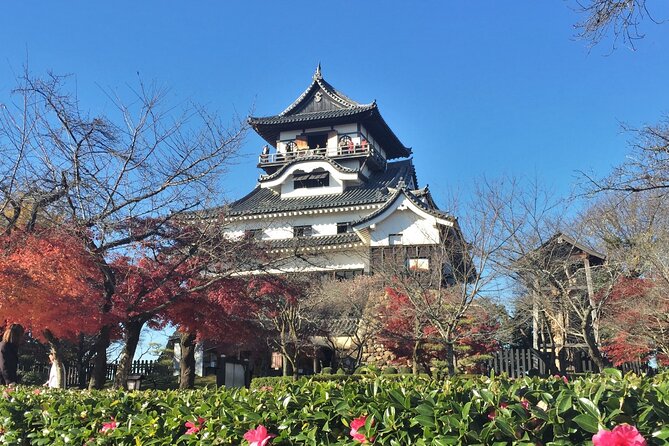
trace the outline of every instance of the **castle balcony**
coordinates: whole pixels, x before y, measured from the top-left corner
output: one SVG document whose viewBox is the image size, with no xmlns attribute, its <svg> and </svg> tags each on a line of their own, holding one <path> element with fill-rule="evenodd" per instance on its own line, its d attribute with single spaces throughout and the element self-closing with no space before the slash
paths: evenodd
<svg viewBox="0 0 669 446">
<path fill-rule="evenodd" d="M 386 161 L 384 156 L 371 143 L 340 145 L 336 147 L 326 147 L 304 148 L 272 153 L 262 153 L 259 157 L 258 168 L 277 167 L 297 159 L 320 156 L 330 158 L 334 160 L 349 159 L 362 159 L 367 158 L 379 168 L 385 167 Z"/>
</svg>

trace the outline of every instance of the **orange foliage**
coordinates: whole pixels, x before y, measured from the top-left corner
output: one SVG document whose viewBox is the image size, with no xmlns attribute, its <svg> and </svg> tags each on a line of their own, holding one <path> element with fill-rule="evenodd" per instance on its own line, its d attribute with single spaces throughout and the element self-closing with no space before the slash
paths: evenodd
<svg viewBox="0 0 669 446">
<path fill-rule="evenodd" d="M 80 333 L 94 333 L 100 327 L 102 316 L 100 311 L 103 295 L 99 285 L 103 282 L 100 271 L 93 258 L 84 248 L 80 240 L 64 231 L 56 229 L 51 229 L 30 233 L 15 232 L 8 236 L 0 237 L 0 248 L 2 252 L 0 259 L 0 313 L 7 322 L 20 323 L 38 337 L 48 328 L 56 337 L 64 339 L 74 339 Z"/>
</svg>

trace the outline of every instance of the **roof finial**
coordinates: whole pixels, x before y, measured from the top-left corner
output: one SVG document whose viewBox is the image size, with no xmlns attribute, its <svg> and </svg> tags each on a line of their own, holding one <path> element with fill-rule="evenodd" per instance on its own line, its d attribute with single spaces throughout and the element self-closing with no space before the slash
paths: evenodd
<svg viewBox="0 0 669 446">
<path fill-rule="evenodd" d="M 317 66 L 316 70 L 313 76 L 314 80 L 321 79 L 322 79 L 321 68 L 321 66 L 320 61 Z"/>
</svg>

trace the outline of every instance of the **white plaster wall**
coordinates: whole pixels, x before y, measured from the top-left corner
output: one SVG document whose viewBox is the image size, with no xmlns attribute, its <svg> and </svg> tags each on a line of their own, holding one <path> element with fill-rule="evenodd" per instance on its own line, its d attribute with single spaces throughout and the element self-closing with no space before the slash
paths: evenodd
<svg viewBox="0 0 669 446">
<path fill-rule="evenodd" d="M 356 221 L 367 215 L 373 211 L 373 209 L 356 212 L 343 212 L 320 214 L 286 217 L 278 217 L 271 220 L 265 232 L 267 239 L 279 239 L 292 238 L 293 234 L 292 230 L 293 226 L 312 225 L 313 229 L 313 235 L 333 235 L 337 233 L 337 223 L 342 222 L 349 222 Z"/>
<path fill-rule="evenodd" d="M 348 184 L 359 184 L 358 175 L 354 173 L 342 173 L 335 169 L 329 162 L 320 161 L 305 161 L 294 165 L 289 168 L 278 178 L 265 182 L 260 183 L 260 187 L 273 189 L 274 191 L 280 190 L 281 198 L 290 198 L 311 196 L 335 194 L 342 193 Z M 319 168 L 330 173 L 330 185 L 326 187 L 314 188 L 306 188 L 294 189 L 292 175 L 298 170 L 307 173 Z"/>
<path fill-rule="evenodd" d="M 370 244 L 373 246 L 385 246 L 389 245 L 389 234 L 402 234 L 402 244 L 407 245 L 434 244 L 439 243 L 439 232 L 434 217 L 424 218 L 408 209 L 400 210 L 398 209 L 387 218 L 377 223 L 371 231 L 371 240 Z"/>
<path fill-rule="evenodd" d="M 269 219 L 248 220 L 231 222 L 224 232 L 231 238 L 240 238 L 244 236 L 246 230 L 255 229 L 263 229 L 263 239 L 267 240 L 272 239 L 284 239 L 293 237 L 292 226 L 313 225 L 314 235 L 332 235 L 337 233 L 337 223 L 350 222 L 356 221 L 371 213 L 375 209 L 369 209 L 357 211 L 323 213 L 299 216 L 281 217 L 276 217 Z"/>
<path fill-rule="evenodd" d="M 310 255 L 308 263 L 298 258 L 292 257 L 288 258 L 285 262 L 278 266 L 276 270 L 270 270 L 269 273 L 304 272 L 344 270 L 348 270 L 361 269 L 369 273 L 369 261 L 366 248 L 354 248 L 347 250 L 328 252 L 320 252 Z"/>
<path fill-rule="evenodd" d="M 320 195 L 339 194 L 343 192 L 344 188 L 344 183 L 342 179 L 337 177 L 341 175 L 328 163 L 319 161 L 317 162 L 310 162 L 300 163 L 289 170 L 291 174 L 298 170 L 306 173 L 311 172 L 318 168 L 322 168 L 330 173 L 329 186 L 317 188 L 302 188 L 294 189 L 294 183 L 291 177 L 285 177 L 286 179 L 281 186 L 281 198 L 290 198 Z"/>
</svg>

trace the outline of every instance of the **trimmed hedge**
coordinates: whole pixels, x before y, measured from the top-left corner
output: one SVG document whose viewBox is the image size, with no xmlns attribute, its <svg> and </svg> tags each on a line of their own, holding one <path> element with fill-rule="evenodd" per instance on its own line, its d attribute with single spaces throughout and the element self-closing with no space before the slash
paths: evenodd
<svg viewBox="0 0 669 446">
<path fill-rule="evenodd" d="M 246 444 L 243 434 L 261 424 L 276 436 L 269 445 L 355 445 L 349 434 L 351 420 L 366 416 L 368 421 L 360 431 L 379 445 L 446 445 L 469 444 L 502 445 L 555 445 L 588 444 L 599 427 L 611 428 L 622 423 L 634 424 L 651 445 L 666 444 L 669 432 L 669 393 L 669 372 L 650 378 L 642 378 L 612 370 L 603 375 L 590 376 L 566 382 L 559 378 L 456 378 L 442 382 L 404 374 L 392 377 L 359 375 L 342 380 L 319 381 L 315 378 L 277 381 L 276 386 L 263 387 L 254 379 L 255 389 L 175 391 L 106 391 L 44 390 L 20 386 L 12 392 L 5 387 L 0 402 L 0 443 L 15 445 L 212 445 Z M 197 431 L 187 435 L 186 423 L 198 426 Z"/>
</svg>

